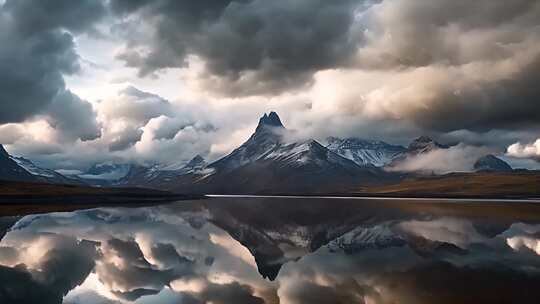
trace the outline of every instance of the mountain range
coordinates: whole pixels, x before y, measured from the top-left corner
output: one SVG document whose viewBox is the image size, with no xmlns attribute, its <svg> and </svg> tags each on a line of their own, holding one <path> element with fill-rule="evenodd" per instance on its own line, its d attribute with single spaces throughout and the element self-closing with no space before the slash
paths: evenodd
<svg viewBox="0 0 540 304">
<path fill-rule="evenodd" d="M 240 146 L 224 157 L 210 164 L 199 154 L 185 164 L 165 165 L 157 164 L 150 166 L 135 164 L 117 164 L 113 163 L 95 164 L 81 174 L 70 176 L 65 176 L 53 170 L 42 168 L 25 158 L 11 156 L 0 144 L 0 180 L 35 181 L 62 184 L 83 184 L 96 186 L 135 187 L 143 187 L 167 190 L 178 192 L 235 194 L 258 193 L 334 193 L 347 192 L 360 186 L 374 186 L 397 182 L 415 173 L 394 172 L 385 169 L 395 166 L 410 157 L 440 149 L 451 148 L 425 136 L 418 137 L 407 147 L 379 141 L 356 138 L 346 138 L 328 137 L 325 145 L 314 139 L 298 139 L 294 131 L 286 129 L 277 113 L 271 112 L 262 116 L 253 134 Z M 493 155 L 484 155 L 474 165 L 474 171 L 485 171 L 508 172 L 513 170 L 507 163 Z"/>
<path fill-rule="evenodd" d="M 55 184 L 68 184 L 79 185 L 84 184 L 76 178 L 67 177 L 53 170 L 42 168 L 36 165 L 31 161 L 22 157 L 14 157 L 7 152 L 1 144 L 0 146 L 0 180 L 2 180 L 32 182 L 43 182 Z"/>
</svg>

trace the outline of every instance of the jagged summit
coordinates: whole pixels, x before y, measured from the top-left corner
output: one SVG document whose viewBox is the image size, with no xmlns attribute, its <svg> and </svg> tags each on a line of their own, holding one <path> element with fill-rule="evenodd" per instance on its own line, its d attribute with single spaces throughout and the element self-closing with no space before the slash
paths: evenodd
<svg viewBox="0 0 540 304">
<path fill-rule="evenodd" d="M 205 159 L 200 155 L 197 155 L 189 161 L 183 168 L 183 170 L 200 170 L 206 167 L 207 165 L 207 163 Z"/>
<path fill-rule="evenodd" d="M 257 131 L 264 127 L 268 126 L 271 127 L 284 128 L 284 127 L 277 113 L 273 111 L 272 111 L 268 114 L 265 113 L 260 119 L 257 127 Z"/>
<path fill-rule="evenodd" d="M 408 150 L 413 153 L 421 153 L 428 152 L 435 149 L 445 149 L 449 147 L 447 146 L 439 143 L 427 136 L 421 136 L 416 139 L 408 146 Z"/>
</svg>

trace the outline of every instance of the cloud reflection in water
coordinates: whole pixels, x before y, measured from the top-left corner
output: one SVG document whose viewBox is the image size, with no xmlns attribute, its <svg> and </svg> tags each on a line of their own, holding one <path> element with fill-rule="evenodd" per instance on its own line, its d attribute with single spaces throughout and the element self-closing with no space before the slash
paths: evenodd
<svg viewBox="0 0 540 304">
<path fill-rule="evenodd" d="M 464 207 L 451 206 L 435 209 L 424 208 L 424 212 L 378 202 L 348 202 L 329 200 L 214 199 L 210 200 L 141 208 L 104 208 L 66 213 L 55 213 L 23 217 L 7 232 L 0 244 L 0 302 L 85 304 L 90 303 L 408 303 L 484 303 L 501 302 L 540 303 L 540 291 L 536 292 L 540 279 L 540 258 L 538 254 L 538 221 L 499 214 L 480 215 L 454 211 Z"/>
</svg>

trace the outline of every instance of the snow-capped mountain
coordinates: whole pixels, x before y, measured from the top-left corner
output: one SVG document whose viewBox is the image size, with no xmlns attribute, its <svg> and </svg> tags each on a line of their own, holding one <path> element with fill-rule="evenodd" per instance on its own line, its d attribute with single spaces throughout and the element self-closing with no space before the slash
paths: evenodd
<svg viewBox="0 0 540 304">
<path fill-rule="evenodd" d="M 261 117 L 255 131 L 247 141 L 229 154 L 206 167 L 208 174 L 196 181 L 194 185 L 181 185 L 176 189 L 197 189 L 203 192 L 226 193 L 294 192 L 333 191 L 343 190 L 364 183 L 376 183 L 384 172 L 374 167 L 361 167 L 353 161 L 343 157 L 325 147 L 313 139 L 294 141 L 289 138 L 294 138 L 293 133 L 284 127 L 279 117 L 274 111 Z"/>
<path fill-rule="evenodd" d="M 207 166 L 206 160 L 202 156 L 198 155 L 183 165 L 173 164 L 175 165 L 162 165 L 158 164 L 148 167 L 137 165 L 132 165 L 126 175 L 115 183 L 115 185 L 122 186 L 131 186 L 146 187 L 164 189 L 171 189 L 175 187 L 177 183 L 185 183 L 184 178 L 187 177 L 190 181 L 192 177 L 198 177 L 203 176 L 213 170 L 206 170 Z"/>
<path fill-rule="evenodd" d="M 0 179 L 6 180 L 23 181 L 43 182 L 61 184 L 81 184 L 83 183 L 75 179 L 69 178 L 53 170 L 40 167 L 36 165 L 31 161 L 25 158 L 12 156 L 0 144 Z"/>
<path fill-rule="evenodd" d="M 127 174 L 133 165 L 127 164 L 121 164 L 106 163 L 102 164 L 95 164 L 82 174 L 79 175 L 79 177 L 87 179 L 99 179 L 112 181 L 120 179 L 127 175 Z"/>
<path fill-rule="evenodd" d="M 82 173 L 69 177 L 78 179 L 89 185 L 98 186 L 112 186 L 118 181 L 125 177 L 129 172 L 133 165 L 129 164 L 101 163 L 99 164 L 95 164 Z"/>
<path fill-rule="evenodd" d="M 201 172 L 208 166 L 208 164 L 205 159 L 201 156 L 197 155 L 182 167 L 179 169 L 180 173 L 185 174 Z"/>
<path fill-rule="evenodd" d="M 474 167 L 475 171 L 482 171 L 503 172 L 509 172 L 513 170 L 511 166 L 507 163 L 501 159 L 495 156 L 490 154 L 491 155 L 486 155 L 480 158 L 475 162 Z"/>
<path fill-rule="evenodd" d="M 4 148 L 1 144 L 0 147 L 0 179 L 3 180 L 26 181 L 36 181 L 36 178 L 30 173 L 18 164 L 12 158 Z"/>
<path fill-rule="evenodd" d="M 211 193 L 301 192 L 326 191 L 339 191 L 357 187 L 362 184 L 376 183 L 391 174 L 372 166 L 361 166 L 353 161 L 334 152 L 312 139 L 292 140 L 294 134 L 284 127 L 277 113 L 271 112 L 261 117 L 255 131 L 246 142 L 226 156 L 210 164 L 198 155 L 183 165 L 163 165 L 157 164 L 152 166 L 132 165 L 97 165 L 78 177 L 97 185 L 134 186 L 179 191 Z M 388 150 L 393 150 L 392 146 L 388 145 Z"/>
<path fill-rule="evenodd" d="M 59 173 L 53 170 L 40 167 L 36 165 L 31 161 L 25 158 L 21 157 L 11 157 L 19 166 L 23 168 L 35 177 L 39 181 L 50 183 L 61 184 L 84 184 L 84 183 L 75 179 L 70 178 Z"/>
<path fill-rule="evenodd" d="M 398 145 L 392 145 L 382 141 L 367 140 L 358 138 L 347 138 L 343 139 L 335 137 L 329 137 L 327 140 L 328 143 L 326 147 L 330 150 L 345 158 L 349 159 L 362 166 L 372 165 L 378 167 L 382 167 L 388 164 L 397 156 L 406 151 L 406 148 Z"/>
<path fill-rule="evenodd" d="M 275 148 L 281 146 L 286 130 L 277 114 L 272 111 L 269 115 L 265 114 L 260 118 L 259 123 L 255 131 L 247 141 L 228 155 L 213 163 L 209 167 L 213 168 L 222 173 L 241 167 L 247 164 L 255 162 Z"/>
</svg>

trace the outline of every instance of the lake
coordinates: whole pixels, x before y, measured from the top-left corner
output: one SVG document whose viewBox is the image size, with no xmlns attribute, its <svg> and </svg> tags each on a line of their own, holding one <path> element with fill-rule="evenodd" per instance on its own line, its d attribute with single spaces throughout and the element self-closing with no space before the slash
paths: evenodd
<svg viewBox="0 0 540 304">
<path fill-rule="evenodd" d="M 540 206 L 537 202 L 464 200 L 319 198 L 311 197 L 214 197 L 209 199 L 179 202 L 149 207 L 110 207 L 59 213 L 3 217 L 0 221 L 0 303 L 41 303 L 98 304 L 127 303 L 150 304 L 189 303 L 442 303 L 540 303 Z"/>
</svg>

